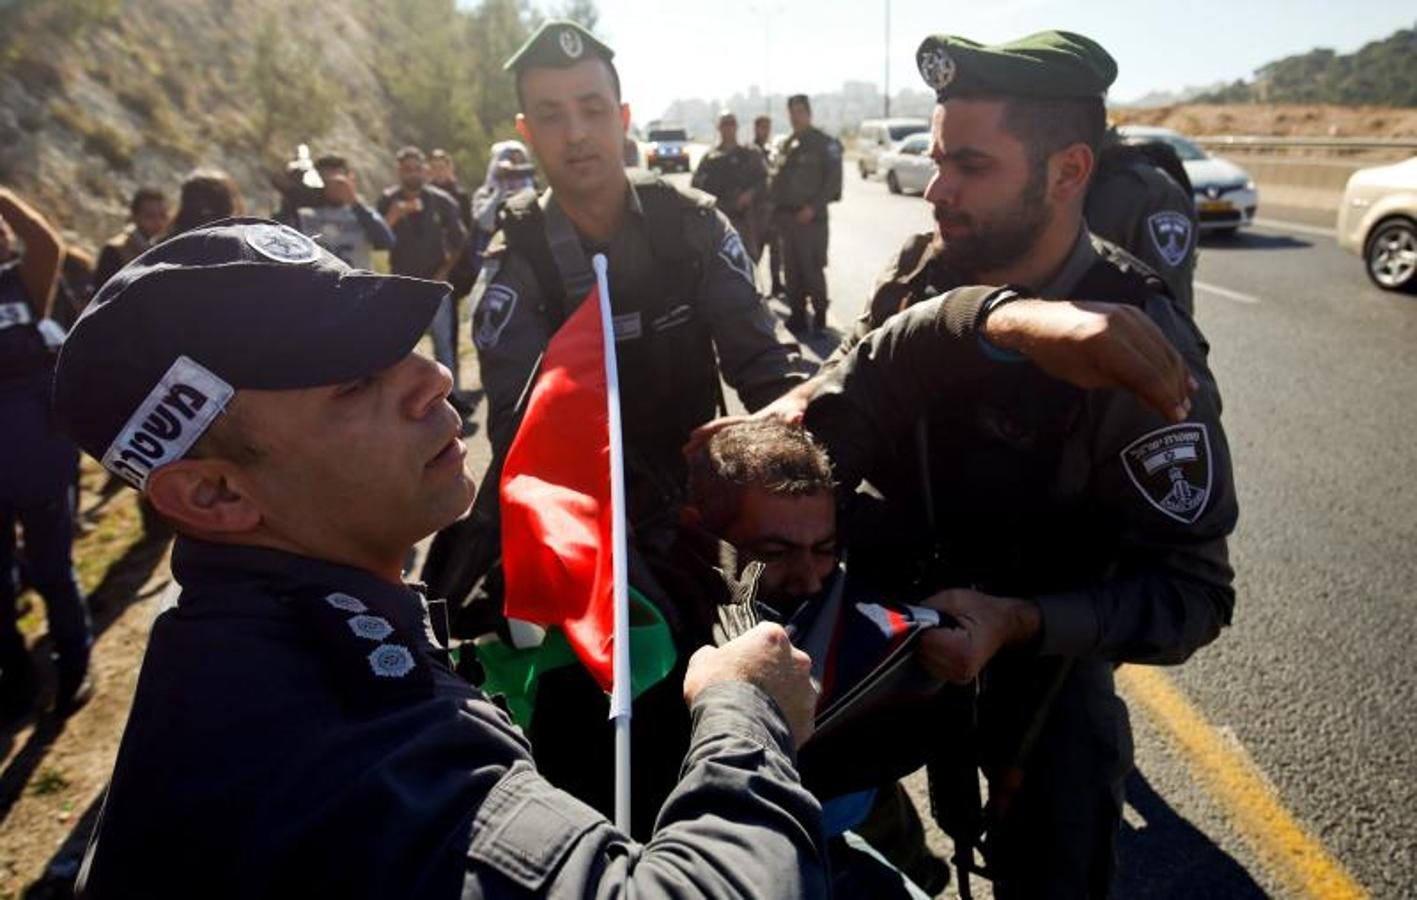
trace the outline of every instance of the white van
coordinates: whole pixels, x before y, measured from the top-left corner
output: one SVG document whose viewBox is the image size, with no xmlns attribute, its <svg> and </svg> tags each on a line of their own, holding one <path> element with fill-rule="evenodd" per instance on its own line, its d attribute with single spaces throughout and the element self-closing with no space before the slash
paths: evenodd
<svg viewBox="0 0 1417 900">
<path fill-rule="evenodd" d="M 862 122 L 858 132 L 857 147 L 859 153 L 858 170 L 863 179 L 879 172 L 881 154 L 896 150 L 901 142 L 911 135 L 929 131 L 930 123 L 926 118 L 890 118 L 886 119 L 870 119 Z"/>
</svg>

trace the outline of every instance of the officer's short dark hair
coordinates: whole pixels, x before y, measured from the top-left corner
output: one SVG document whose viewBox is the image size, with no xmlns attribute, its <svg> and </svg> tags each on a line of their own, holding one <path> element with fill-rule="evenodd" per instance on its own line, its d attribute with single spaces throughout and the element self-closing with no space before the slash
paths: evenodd
<svg viewBox="0 0 1417 900">
<path fill-rule="evenodd" d="M 754 125 L 765 124 L 771 124 L 771 116 L 765 115 L 758 115 L 754 120 Z"/>
<path fill-rule="evenodd" d="M 804 429 L 773 419 L 754 419 L 730 425 L 716 432 L 688 461 L 689 503 L 700 512 L 704 528 L 719 534 L 728 527 L 740 513 L 743 495 L 752 486 L 774 495 L 799 497 L 834 491 L 830 462 L 825 452 Z"/>
<path fill-rule="evenodd" d="M 129 209 L 130 216 L 136 216 L 144 204 L 152 202 L 161 203 L 165 205 L 167 201 L 164 192 L 157 188 L 149 186 L 144 186 L 137 189 L 130 200 Z"/>
<path fill-rule="evenodd" d="M 809 115 L 812 111 L 810 100 L 806 94 L 796 94 L 789 97 L 787 102 L 787 106 L 790 110 L 793 106 L 801 106 Z"/>
<path fill-rule="evenodd" d="M 1086 144 L 1096 155 L 1106 133 L 1106 113 L 1104 100 L 1100 96 L 1067 98 L 1030 98 L 1009 96 L 1000 98 L 1004 103 L 1003 128 L 1023 143 L 1033 165 L 1037 167 L 1058 151 L 1077 143 Z"/>
<path fill-rule="evenodd" d="M 617 103 L 621 102 L 621 84 L 617 69 L 612 60 L 606 59 L 602 56 L 597 55 L 592 58 L 598 59 L 609 71 L 613 88 L 614 98 Z M 523 77 L 525 69 L 518 69 L 515 74 L 515 86 L 519 109 L 525 113 L 525 103 L 523 87 Z M 536 68 L 532 66 L 527 68 Z"/>
<path fill-rule="evenodd" d="M 425 154 L 419 147 L 412 145 L 405 145 L 398 150 L 396 154 L 396 161 L 401 162 L 407 159 L 415 159 L 421 162 L 426 160 Z"/>
<path fill-rule="evenodd" d="M 314 161 L 314 168 L 321 172 L 334 169 L 348 170 L 349 166 L 347 158 L 342 155 L 335 153 L 329 153 L 321 156 Z"/>
</svg>

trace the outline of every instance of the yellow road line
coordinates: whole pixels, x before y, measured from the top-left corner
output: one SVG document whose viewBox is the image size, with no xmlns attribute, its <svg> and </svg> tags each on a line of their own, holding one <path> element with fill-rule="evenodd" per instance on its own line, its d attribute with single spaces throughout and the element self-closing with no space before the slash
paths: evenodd
<svg viewBox="0 0 1417 900">
<path fill-rule="evenodd" d="M 1240 833 L 1271 869 L 1299 896 L 1336 900 L 1340 898 L 1367 898 L 1368 894 L 1337 860 L 1287 811 L 1262 773 L 1242 749 L 1211 726 L 1158 667 L 1128 665 L 1119 669 L 1117 679 L 1128 700 L 1144 709 L 1150 720 L 1181 748 L 1192 769 L 1212 795 L 1232 817 Z"/>
</svg>

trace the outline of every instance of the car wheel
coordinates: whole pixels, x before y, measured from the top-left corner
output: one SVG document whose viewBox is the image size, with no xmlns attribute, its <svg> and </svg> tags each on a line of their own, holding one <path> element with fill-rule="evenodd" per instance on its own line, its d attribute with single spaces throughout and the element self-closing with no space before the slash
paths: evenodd
<svg viewBox="0 0 1417 900">
<path fill-rule="evenodd" d="M 1417 224 L 1405 219 L 1392 219 L 1379 224 L 1368 239 L 1365 252 L 1366 270 L 1371 280 L 1378 286 L 1386 290 L 1412 291 L 1417 288 Z"/>
<path fill-rule="evenodd" d="M 1213 229 L 1212 234 L 1218 237 L 1229 239 L 1236 237 L 1239 231 L 1239 226 Z"/>
<path fill-rule="evenodd" d="M 902 190 L 896 174 L 892 169 L 887 174 L 887 184 L 889 191 L 893 194 L 900 194 Z"/>
</svg>

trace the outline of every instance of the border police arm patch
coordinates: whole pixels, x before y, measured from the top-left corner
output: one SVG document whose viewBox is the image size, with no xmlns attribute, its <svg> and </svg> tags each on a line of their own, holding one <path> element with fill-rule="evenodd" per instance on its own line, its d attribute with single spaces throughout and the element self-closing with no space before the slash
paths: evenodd
<svg viewBox="0 0 1417 900">
<path fill-rule="evenodd" d="M 492 284 L 485 291 L 475 310 L 473 331 L 476 346 L 483 351 L 497 347 L 503 331 L 513 315 L 519 297 L 515 290 L 503 284 Z"/>
<path fill-rule="evenodd" d="M 1121 460 L 1131 482 L 1146 501 L 1161 514 L 1184 524 L 1194 524 L 1208 507 L 1212 491 L 1212 459 L 1208 429 L 1204 423 L 1183 423 L 1155 430 L 1137 439 L 1121 451 Z"/>
<path fill-rule="evenodd" d="M 1193 237 L 1192 221 L 1184 214 L 1173 210 L 1167 210 L 1152 214 L 1147 220 L 1147 230 L 1154 247 L 1162 260 L 1172 268 L 1179 266 L 1186 258 L 1191 248 Z"/>
<path fill-rule="evenodd" d="M 718 255 L 729 268 L 740 275 L 756 290 L 756 283 L 753 273 L 753 267 L 739 235 L 730 225 L 725 228 Z"/>
</svg>

